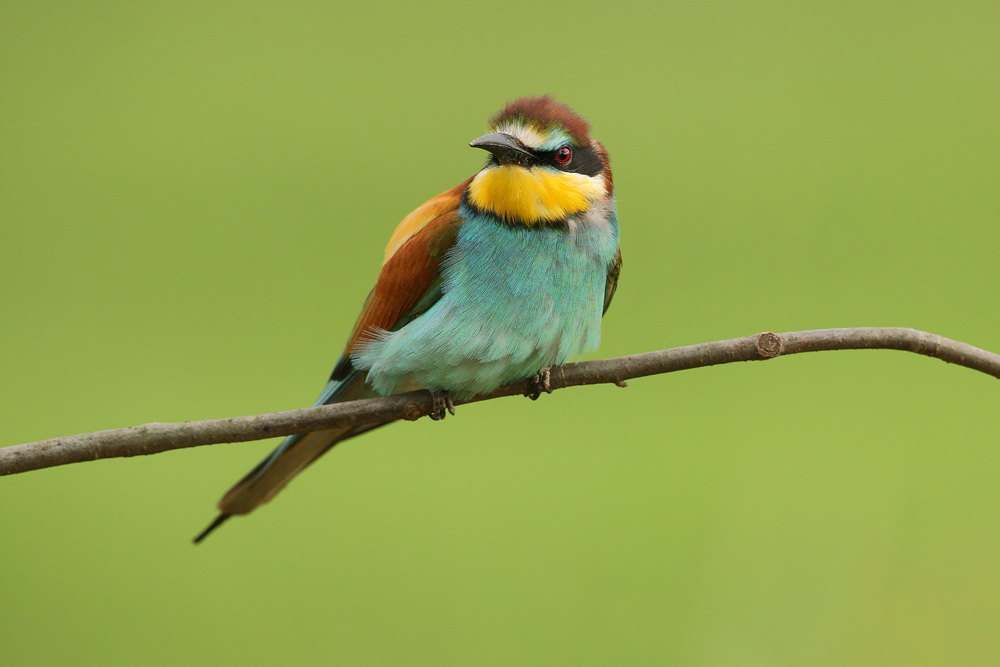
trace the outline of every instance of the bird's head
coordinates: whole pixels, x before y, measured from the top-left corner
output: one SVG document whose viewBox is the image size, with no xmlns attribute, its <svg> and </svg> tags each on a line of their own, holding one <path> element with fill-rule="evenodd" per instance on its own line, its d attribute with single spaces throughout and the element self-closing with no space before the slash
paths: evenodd
<svg viewBox="0 0 1000 667">
<path fill-rule="evenodd" d="M 519 99 L 510 103 L 490 120 L 491 132 L 472 141 L 470 146 L 486 150 L 491 154 L 486 166 L 471 180 L 466 195 L 468 204 L 478 210 L 492 214 L 510 224 L 536 225 L 561 224 L 592 209 L 595 205 L 607 202 L 613 196 L 613 185 L 607 152 L 600 143 L 590 138 L 588 122 L 549 96 Z"/>
</svg>

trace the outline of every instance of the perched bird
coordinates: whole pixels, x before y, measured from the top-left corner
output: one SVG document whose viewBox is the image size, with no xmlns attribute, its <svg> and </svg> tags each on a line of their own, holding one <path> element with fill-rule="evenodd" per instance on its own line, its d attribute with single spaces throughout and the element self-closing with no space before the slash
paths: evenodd
<svg viewBox="0 0 1000 667">
<path fill-rule="evenodd" d="M 548 390 L 548 369 L 598 346 L 602 318 L 615 292 L 621 261 L 612 176 L 606 149 L 590 137 L 588 122 L 549 96 L 515 99 L 490 120 L 490 132 L 469 143 L 490 153 L 485 166 L 470 179 L 423 204 L 402 220 L 389 241 L 379 277 L 316 405 L 428 388 L 453 412 L 452 398 L 467 398 L 525 378 L 534 378 L 540 390 Z M 291 436 L 226 493 L 218 504 L 219 517 L 193 540 L 197 543 L 232 515 L 248 513 L 277 494 L 289 481 L 337 443 L 376 427 L 361 425 Z"/>
</svg>

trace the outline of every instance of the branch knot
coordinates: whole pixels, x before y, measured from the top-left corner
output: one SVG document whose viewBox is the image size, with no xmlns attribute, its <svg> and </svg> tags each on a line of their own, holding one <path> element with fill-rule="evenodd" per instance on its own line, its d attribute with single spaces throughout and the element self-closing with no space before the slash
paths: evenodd
<svg viewBox="0 0 1000 667">
<path fill-rule="evenodd" d="M 762 359 L 770 359 L 781 355 L 784 350 L 783 342 L 780 336 L 771 332 L 761 332 L 755 338 L 755 349 Z"/>
</svg>

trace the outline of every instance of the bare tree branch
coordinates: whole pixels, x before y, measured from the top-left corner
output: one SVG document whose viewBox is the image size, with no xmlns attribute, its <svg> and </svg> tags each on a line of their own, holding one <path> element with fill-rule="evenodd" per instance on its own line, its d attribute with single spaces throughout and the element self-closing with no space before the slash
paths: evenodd
<svg viewBox="0 0 1000 667">
<path fill-rule="evenodd" d="M 367 423 L 385 423 L 402 419 L 415 420 L 432 412 L 432 398 L 427 391 L 418 391 L 397 395 L 261 415 L 180 423 L 153 423 L 140 426 L 95 432 L 0 448 L 0 476 L 90 460 L 141 455 L 203 445 L 254 440 Z M 627 379 L 740 361 L 764 360 L 785 355 L 824 350 L 864 349 L 894 349 L 930 356 L 1000 378 L 1000 355 L 930 333 L 904 328 L 842 328 L 776 334 L 767 332 L 756 335 L 616 358 L 570 364 L 552 369 L 550 386 L 555 389 L 581 385 L 612 383 L 624 386 Z M 531 389 L 527 380 L 455 404 L 471 403 L 506 396 L 525 394 Z"/>
</svg>

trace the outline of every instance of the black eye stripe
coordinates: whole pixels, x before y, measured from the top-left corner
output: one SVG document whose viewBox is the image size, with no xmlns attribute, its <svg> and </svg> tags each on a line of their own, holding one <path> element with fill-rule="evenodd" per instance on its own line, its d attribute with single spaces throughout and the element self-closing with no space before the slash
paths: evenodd
<svg viewBox="0 0 1000 667">
<path fill-rule="evenodd" d="M 585 148 L 571 147 L 572 152 L 571 159 L 567 162 L 560 163 L 555 157 L 559 149 L 551 151 L 533 151 L 539 162 L 551 165 L 560 170 L 584 174 L 588 176 L 597 176 L 602 170 L 603 166 L 599 156 L 592 145 Z"/>
<path fill-rule="evenodd" d="M 571 160 L 567 163 L 560 163 L 555 158 L 556 150 L 546 151 L 531 150 L 536 164 L 544 164 L 549 165 L 561 171 L 580 173 L 593 177 L 601 173 L 603 169 L 603 164 L 593 145 L 585 148 L 571 147 L 572 153 Z M 486 163 L 491 166 L 499 166 L 502 162 L 494 155 L 490 155 Z"/>
</svg>

